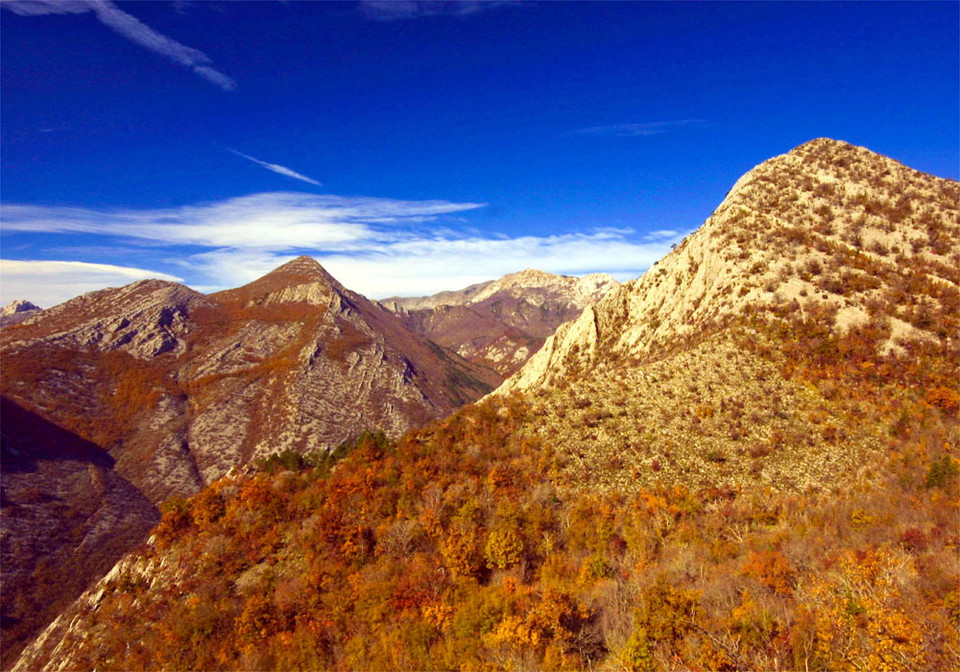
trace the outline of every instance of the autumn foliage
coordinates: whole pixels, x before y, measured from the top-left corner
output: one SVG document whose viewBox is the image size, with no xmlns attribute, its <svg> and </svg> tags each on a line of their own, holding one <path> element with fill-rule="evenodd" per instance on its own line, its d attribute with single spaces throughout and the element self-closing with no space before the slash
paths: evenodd
<svg viewBox="0 0 960 672">
<path fill-rule="evenodd" d="M 951 437 L 957 437 L 956 417 L 921 391 L 905 394 L 886 414 L 891 427 L 887 456 L 871 480 L 809 494 L 717 487 L 694 490 L 676 486 L 603 494 L 568 487 L 556 453 L 547 442 L 534 441 L 519 429 L 531 421 L 529 404 L 520 398 L 488 401 L 396 442 L 369 433 L 342 449 L 334 463 L 274 462 L 255 475 L 223 480 L 191 499 L 170 502 L 141 564 L 165 558 L 165 566 L 137 579 L 133 569 L 112 583 L 99 607 L 82 615 L 96 635 L 77 643 L 80 665 L 105 669 L 172 667 L 183 669 L 482 669 L 497 667 L 738 670 L 805 669 L 943 670 L 956 664 L 960 611 L 955 560 L 957 500 Z M 863 395 L 862 368 L 854 363 L 830 378 Z M 815 377 L 828 362 L 812 351 L 791 374 Z"/>
</svg>

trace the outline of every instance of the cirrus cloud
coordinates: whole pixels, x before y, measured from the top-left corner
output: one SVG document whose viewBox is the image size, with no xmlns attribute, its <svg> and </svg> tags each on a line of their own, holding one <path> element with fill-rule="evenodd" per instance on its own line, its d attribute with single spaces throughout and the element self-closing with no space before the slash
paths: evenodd
<svg viewBox="0 0 960 672">
<path fill-rule="evenodd" d="M 80 14 L 92 11 L 99 21 L 124 38 L 181 66 L 226 91 L 234 90 L 237 85 L 233 79 L 212 67 L 213 61 L 201 51 L 178 42 L 154 30 L 135 17 L 121 10 L 111 0 L 0 0 L 0 5 L 20 16 L 38 16 L 54 14 Z"/>
<path fill-rule="evenodd" d="M 588 135 L 622 137 L 644 137 L 664 134 L 684 128 L 693 128 L 701 126 L 707 122 L 702 119 L 685 119 L 681 120 L 634 123 L 627 123 L 598 126 L 580 129 L 574 132 L 575 135 Z"/>
<path fill-rule="evenodd" d="M 246 159 L 271 171 L 294 179 L 318 186 L 323 186 L 320 182 L 312 178 L 308 177 L 282 165 L 265 162 L 259 159 L 232 149 L 227 148 L 227 151 Z"/>
<path fill-rule="evenodd" d="M 3 231 L 12 232 L 92 234 L 130 238 L 157 243 L 245 249 L 252 248 L 277 251 L 296 248 L 337 251 L 355 249 L 358 245 L 389 242 L 397 237 L 401 229 L 437 219 L 442 216 L 483 207 L 477 203 L 455 203 L 444 201 L 407 201 L 390 199 L 307 194 L 294 192 L 268 192 L 202 204 L 160 209 L 102 209 L 14 204 L 0 204 Z"/>
<path fill-rule="evenodd" d="M 518 6 L 522 3 L 518 0 L 507 1 L 503 0 L 360 0 L 359 5 L 361 12 L 366 18 L 377 21 L 387 21 L 404 20 L 435 16 L 457 16 L 462 17 L 504 6 Z"/>
</svg>

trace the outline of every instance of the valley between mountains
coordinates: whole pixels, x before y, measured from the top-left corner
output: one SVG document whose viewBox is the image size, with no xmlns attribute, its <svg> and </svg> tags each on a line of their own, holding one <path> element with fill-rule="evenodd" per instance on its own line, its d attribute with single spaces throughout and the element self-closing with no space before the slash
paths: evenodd
<svg viewBox="0 0 960 672">
<path fill-rule="evenodd" d="M 96 292 L 4 324 L 0 336 L 3 406 L 3 669 L 308 669 L 946 670 L 960 664 L 960 575 L 958 569 L 960 306 L 960 186 L 843 142 L 818 138 L 758 166 L 738 180 L 708 221 L 638 279 L 622 284 L 603 274 L 571 279 L 531 270 L 433 297 L 369 300 L 346 289 L 310 258 L 300 257 L 249 285 L 210 296 L 157 279 Z"/>
</svg>

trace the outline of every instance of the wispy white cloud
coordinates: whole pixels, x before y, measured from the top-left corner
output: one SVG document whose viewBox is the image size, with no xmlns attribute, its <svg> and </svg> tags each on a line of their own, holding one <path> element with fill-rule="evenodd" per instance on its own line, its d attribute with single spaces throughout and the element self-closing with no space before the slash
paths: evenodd
<svg viewBox="0 0 960 672">
<path fill-rule="evenodd" d="M 643 137 L 663 134 L 685 128 L 692 128 L 701 126 L 707 122 L 701 119 L 687 119 L 681 120 L 635 123 L 628 123 L 598 126 L 580 129 L 573 133 L 577 135 L 593 135 L 623 137 Z"/>
<path fill-rule="evenodd" d="M 367 254 L 358 256 L 328 255 L 321 260 L 325 267 L 344 284 L 368 296 L 379 298 L 391 295 L 427 295 L 449 289 L 456 289 L 531 267 L 559 274 L 579 275 L 596 272 L 607 272 L 622 280 L 635 278 L 669 251 L 669 244 L 635 242 L 626 238 L 588 232 L 544 237 L 521 237 L 498 240 L 479 238 L 410 241 L 392 246 L 381 254 Z"/>
<path fill-rule="evenodd" d="M 371 298 L 426 295 L 445 290 L 456 289 L 531 267 L 555 273 L 575 275 L 606 271 L 621 280 L 633 279 L 670 251 L 670 244 L 680 238 L 654 242 L 636 242 L 623 237 L 587 232 L 546 237 L 529 236 L 501 239 L 474 237 L 445 238 L 415 237 L 385 245 L 365 244 L 348 253 L 313 251 L 313 256 L 345 286 Z M 253 280 L 293 257 L 297 253 L 278 253 L 264 250 L 221 248 L 176 260 L 183 274 L 202 277 L 205 281 L 193 285 L 201 291 L 213 291 L 241 285 Z"/>
<path fill-rule="evenodd" d="M 4 232 L 80 233 L 130 238 L 172 245 L 182 244 L 243 249 L 283 250 L 297 248 L 348 251 L 365 242 L 387 243 L 401 235 L 402 229 L 434 220 L 444 215 L 480 208 L 483 204 L 440 201 L 416 201 L 309 194 L 290 192 L 269 192 L 203 204 L 151 210 L 108 210 L 11 204 L 0 204 L 0 218 Z"/>
<path fill-rule="evenodd" d="M 226 91 L 236 89 L 236 81 L 212 67 L 214 62 L 205 54 L 194 48 L 182 44 L 154 30 L 133 16 L 121 10 L 109 0 L 0 0 L 3 7 L 22 16 L 36 16 L 52 14 L 77 14 L 93 12 L 99 21 L 126 39 L 144 48 L 154 52 L 187 69 Z"/>
<path fill-rule="evenodd" d="M 650 241 L 668 239 L 673 239 L 678 235 L 678 231 L 670 229 L 671 230 L 657 230 L 646 233 L 643 238 Z"/>
<path fill-rule="evenodd" d="M 265 168 L 276 173 L 311 184 L 318 186 L 323 186 L 320 182 L 279 164 L 268 163 L 251 156 L 232 149 L 227 148 L 227 150 L 234 154 L 244 158 Z"/>
<path fill-rule="evenodd" d="M 51 14 L 78 14 L 92 11 L 87 0 L 77 0 L 72 2 L 64 0 L 0 0 L 0 5 L 22 16 L 35 16 Z"/>
<path fill-rule="evenodd" d="M 529 267 L 567 275 L 606 271 L 623 280 L 638 276 L 683 236 L 667 229 L 644 235 L 623 227 L 606 227 L 548 236 L 513 236 L 500 232 L 480 232 L 461 221 L 461 215 L 483 204 L 440 201 L 409 201 L 282 192 L 258 194 L 213 203 L 152 210 L 102 210 L 24 205 L 3 205 L 0 213 L 5 233 L 89 234 L 108 237 L 114 245 L 142 243 L 145 261 L 137 264 L 157 267 L 187 278 L 190 284 L 203 292 L 238 286 L 256 278 L 300 253 L 313 255 L 346 286 L 370 297 L 429 294 L 446 289 L 454 289 Z"/>
<path fill-rule="evenodd" d="M 139 280 L 150 278 L 158 278 L 178 282 L 183 281 L 179 277 L 144 269 L 71 261 L 25 261 L 0 259 L 0 305 L 7 305 L 10 301 L 25 298 L 42 307 L 48 308 L 81 294 L 112 286 L 121 286 Z"/>
<path fill-rule="evenodd" d="M 387 21 L 402 20 L 433 16 L 466 16 L 506 5 L 518 6 L 524 4 L 517 0 L 510 2 L 503 0 L 360 0 L 359 7 L 364 16 L 375 21 Z"/>
</svg>

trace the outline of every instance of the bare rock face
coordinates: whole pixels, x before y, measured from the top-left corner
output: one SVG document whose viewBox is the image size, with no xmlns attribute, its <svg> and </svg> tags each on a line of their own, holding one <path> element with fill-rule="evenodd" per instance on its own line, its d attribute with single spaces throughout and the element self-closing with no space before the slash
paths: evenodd
<svg viewBox="0 0 960 672">
<path fill-rule="evenodd" d="M 16 324 L 26 320 L 43 309 L 26 300 L 15 300 L 0 310 L 0 327 Z"/>
<path fill-rule="evenodd" d="M 471 361 L 489 366 L 505 376 L 512 374 L 530 358 L 559 325 L 579 315 L 583 310 L 620 285 L 608 274 L 594 274 L 581 277 L 559 276 L 532 269 L 527 269 L 489 282 L 476 285 L 454 292 L 444 292 L 428 297 L 386 299 L 380 303 L 398 315 L 408 327 Z"/>
<path fill-rule="evenodd" d="M 180 284 L 159 280 L 142 280 L 118 289 L 106 289 L 86 294 L 44 311 L 28 324 L 21 325 L 4 342 L 4 351 L 13 353 L 34 347 L 83 348 L 92 347 L 105 352 L 121 350 L 139 359 L 146 359 L 168 352 L 182 352 L 187 316 L 191 307 L 208 301 L 205 296 Z"/>
<path fill-rule="evenodd" d="M 442 417 L 499 382 L 498 376 L 424 342 L 383 309 L 335 282 L 315 261 L 302 257 L 249 286 L 211 296 L 218 306 L 210 315 L 221 315 L 224 311 L 239 316 L 225 328 L 206 329 L 193 346 L 195 354 L 180 375 L 190 391 L 193 420 L 188 441 L 194 448 L 201 473 L 209 481 L 248 459 L 288 448 L 304 451 L 329 449 L 362 430 L 381 429 L 394 437 L 433 418 Z M 222 442 L 237 445 L 239 450 L 229 454 L 218 447 Z"/>
<path fill-rule="evenodd" d="M 957 324 L 931 317 L 956 315 L 960 267 L 960 190 L 956 182 L 924 174 L 868 150 L 830 139 L 816 139 L 767 161 L 745 174 L 703 226 L 641 277 L 614 290 L 577 319 L 561 326 L 532 359 L 497 390 L 498 394 L 547 386 L 565 377 L 570 369 L 614 358 L 652 359 L 669 350 L 687 338 L 714 330 L 744 315 L 769 311 L 793 311 L 800 315 L 830 313 L 830 327 L 839 332 L 875 319 L 889 335 L 881 347 L 902 352 L 909 341 L 932 341 L 947 336 Z"/>
<path fill-rule="evenodd" d="M 72 597 L 120 556 L 104 548 L 127 550 L 140 541 L 157 518 L 156 504 L 176 495 L 189 495 L 249 460 L 287 449 L 303 452 L 329 450 L 364 430 L 381 430 L 394 437 L 486 394 L 502 380 L 494 371 L 479 367 L 409 331 L 393 314 L 343 287 L 311 258 L 300 257 L 245 287 L 206 296 L 175 283 L 148 280 L 84 295 L 3 330 L 0 340 L 3 400 L 23 416 L 57 429 L 57 441 L 81 445 L 96 458 L 88 469 L 82 460 L 61 461 L 51 455 L 46 434 L 30 433 L 31 423 L 3 423 L 13 451 L 3 458 L 30 461 L 4 491 L 4 567 L 22 566 L 26 577 L 37 560 L 33 538 L 42 525 L 30 521 L 60 519 L 59 507 L 77 508 L 82 497 L 91 501 L 79 510 L 102 510 L 124 492 L 143 504 L 131 505 L 136 521 L 126 519 L 121 508 L 102 519 L 91 542 L 75 547 L 70 539 L 86 537 L 89 518 L 68 517 L 43 554 L 53 557 L 71 547 L 81 559 L 69 585 Z M 38 597 L 26 578 L 18 586 L 3 593 L 4 619 L 23 619 Z M 102 485 L 89 492 L 78 485 L 76 470 L 95 470 Z M 66 579 L 55 566 L 48 569 L 48 583 Z M 5 638 L 5 650 L 19 644 Z M 39 609 L 49 620 L 53 611 Z"/>
</svg>

